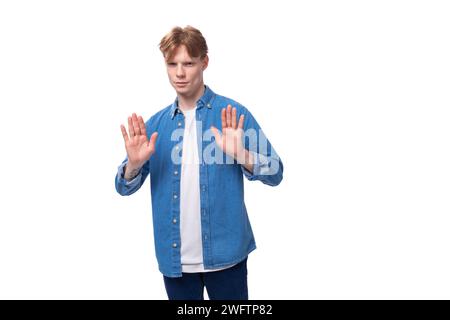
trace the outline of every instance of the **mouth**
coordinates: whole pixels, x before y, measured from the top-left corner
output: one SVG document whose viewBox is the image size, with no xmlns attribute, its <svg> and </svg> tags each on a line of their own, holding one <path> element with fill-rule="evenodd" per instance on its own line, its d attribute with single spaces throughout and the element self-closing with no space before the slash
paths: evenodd
<svg viewBox="0 0 450 320">
<path fill-rule="evenodd" d="M 179 81 L 175 82 L 177 86 L 185 86 L 189 83 L 187 82 L 177 82 Z"/>
</svg>

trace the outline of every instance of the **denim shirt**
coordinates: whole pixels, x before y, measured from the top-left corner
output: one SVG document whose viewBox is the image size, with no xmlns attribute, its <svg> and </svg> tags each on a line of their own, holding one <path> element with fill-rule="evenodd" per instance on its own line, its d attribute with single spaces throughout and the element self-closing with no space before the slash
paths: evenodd
<svg viewBox="0 0 450 320">
<path fill-rule="evenodd" d="M 196 102 L 197 135 L 199 155 L 200 210 L 204 269 L 211 269 L 223 267 L 240 262 L 257 247 L 255 241 L 244 201 L 244 191 L 243 176 L 251 181 L 258 180 L 267 185 L 276 186 L 281 182 L 283 173 L 283 164 L 250 112 L 242 105 L 233 100 L 214 93 L 209 87 L 205 86 L 204 95 Z M 178 98 L 172 104 L 152 116 L 146 123 L 148 139 L 154 131 L 158 132 L 155 148 L 155 152 L 143 166 L 137 176 L 130 181 L 124 180 L 124 168 L 127 162 L 127 157 L 119 167 L 115 180 L 115 186 L 118 193 L 123 196 L 132 194 L 138 190 L 149 175 L 150 179 L 155 250 L 160 271 L 167 277 L 182 277 L 180 251 L 182 244 L 180 240 L 180 178 L 184 125 L 184 115 L 178 107 Z M 244 117 L 244 147 L 253 154 L 255 161 L 252 173 L 248 172 L 244 167 L 222 151 L 215 142 L 210 127 L 214 126 L 221 131 L 221 111 L 229 104 L 237 109 L 237 120 L 242 113 Z"/>
</svg>

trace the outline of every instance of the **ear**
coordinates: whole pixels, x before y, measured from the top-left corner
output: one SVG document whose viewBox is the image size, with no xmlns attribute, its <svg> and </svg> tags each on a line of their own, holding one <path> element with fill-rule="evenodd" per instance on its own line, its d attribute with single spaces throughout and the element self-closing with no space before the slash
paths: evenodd
<svg viewBox="0 0 450 320">
<path fill-rule="evenodd" d="M 203 66 L 202 64 L 202 68 L 203 72 L 208 66 L 209 62 L 209 56 L 207 55 L 203 58 L 202 62 Z"/>
</svg>

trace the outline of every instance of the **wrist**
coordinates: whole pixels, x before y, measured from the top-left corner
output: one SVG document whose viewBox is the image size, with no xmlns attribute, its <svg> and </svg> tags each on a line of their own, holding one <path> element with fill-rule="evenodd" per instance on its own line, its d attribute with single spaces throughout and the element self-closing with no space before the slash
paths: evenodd
<svg viewBox="0 0 450 320">
<path fill-rule="evenodd" d="M 142 163 L 130 162 L 129 160 L 126 165 L 126 168 L 130 170 L 139 170 L 143 165 Z"/>
<path fill-rule="evenodd" d="M 140 171 L 142 166 L 141 166 L 134 164 L 127 163 L 125 166 L 124 173 L 123 177 L 124 175 L 125 180 L 129 181 L 133 179 L 138 175 Z"/>
<path fill-rule="evenodd" d="M 243 149 L 240 153 L 239 151 L 236 157 L 236 161 L 240 164 L 244 165 L 249 164 L 249 165 L 254 163 L 254 158 L 252 153 L 245 149 Z"/>
</svg>

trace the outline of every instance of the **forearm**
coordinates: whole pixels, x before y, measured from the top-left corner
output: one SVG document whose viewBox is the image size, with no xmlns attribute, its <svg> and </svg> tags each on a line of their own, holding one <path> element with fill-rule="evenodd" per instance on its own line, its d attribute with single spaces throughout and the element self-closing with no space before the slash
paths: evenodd
<svg viewBox="0 0 450 320">
<path fill-rule="evenodd" d="M 127 163 L 125 167 L 124 175 L 124 179 L 128 181 L 130 181 L 136 177 L 141 169 L 142 166 L 134 165 Z"/>
<path fill-rule="evenodd" d="M 249 151 L 244 149 L 243 153 L 240 155 L 238 155 L 236 159 L 238 163 L 239 163 L 249 172 L 253 174 L 253 172 L 255 160 L 253 156 Z"/>
</svg>

